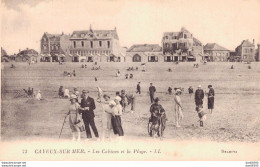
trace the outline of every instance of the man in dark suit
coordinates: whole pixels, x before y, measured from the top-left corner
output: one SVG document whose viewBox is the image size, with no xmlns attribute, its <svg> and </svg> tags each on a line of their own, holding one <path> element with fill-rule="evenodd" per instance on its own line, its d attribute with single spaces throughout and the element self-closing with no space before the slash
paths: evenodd
<svg viewBox="0 0 260 167">
<path fill-rule="evenodd" d="M 156 92 L 156 88 L 154 87 L 152 83 L 150 83 L 150 85 L 149 90 L 151 103 L 155 102 L 154 101 L 154 93 Z"/>
<path fill-rule="evenodd" d="M 137 87 L 137 92 L 135 92 L 141 94 L 141 89 L 140 82 L 138 82 Z"/>
<path fill-rule="evenodd" d="M 202 107 L 203 109 L 203 102 L 204 96 L 204 92 L 201 88 L 201 85 L 199 85 L 198 88 L 195 93 L 195 101 L 196 107 Z"/>
<path fill-rule="evenodd" d="M 82 93 L 82 99 L 80 105 L 80 109 L 82 113 L 82 118 L 84 122 L 86 131 L 87 138 L 92 138 L 91 132 L 90 129 L 90 125 L 94 133 L 96 138 L 100 137 L 99 136 L 94 120 L 95 115 L 94 114 L 94 109 L 96 108 L 94 99 L 88 96 L 89 91 L 83 90 Z"/>
</svg>

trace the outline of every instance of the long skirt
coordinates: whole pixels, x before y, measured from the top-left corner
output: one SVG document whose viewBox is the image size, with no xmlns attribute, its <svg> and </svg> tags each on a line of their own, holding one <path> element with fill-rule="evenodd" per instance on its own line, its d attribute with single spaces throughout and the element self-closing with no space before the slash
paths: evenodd
<svg viewBox="0 0 260 167">
<path fill-rule="evenodd" d="M 77 122 L 75 114 L 70 114 L 69 117 L 69 121 L 70 127 L 73 133 L 74 132 L 80 132 L 80 131 L 79 127 L 80 123 L 76 124 Z"/>
<path fill-rule="evenodd" d="M 112 116 L 111 121 L 114 133 L 114 134 L 118 134 L 120 136 L 124 136 L 124 134 L 121 121 L 121 117 L 119 116 Z"/>
<path fill-rule="evenodd" d="M 214 97 L 210 97 L 212 98 L 208 98 L 208 109 L 214 109 Z"/>
</svg>

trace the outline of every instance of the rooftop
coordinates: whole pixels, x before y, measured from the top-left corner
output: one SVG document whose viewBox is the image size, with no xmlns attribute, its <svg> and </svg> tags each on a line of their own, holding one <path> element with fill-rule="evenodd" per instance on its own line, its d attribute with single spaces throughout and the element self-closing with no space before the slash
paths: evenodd
<svg viewBox="0 0 260 167">
<path fill-rule="evenodd" d="M 137 45 L 133 45 L 126 51 L 129 52 L 158 52 L 162 51 L 161 45 L 160 47 L 158 44 L 135 44 Z"/>
<path fill-rule="evenodd" d="M 202 48 L 205 50 L 212 50 L 223 51 L 227 51 L 229 50 L 221 46 L 216 43 L 208 43 Z"/>
</svg>

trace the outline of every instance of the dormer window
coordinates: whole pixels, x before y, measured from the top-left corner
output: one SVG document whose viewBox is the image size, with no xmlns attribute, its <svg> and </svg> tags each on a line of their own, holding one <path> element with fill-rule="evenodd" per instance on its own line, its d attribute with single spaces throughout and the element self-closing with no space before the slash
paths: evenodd
<svg viewBox="0 0 260 167">
<path fill-rule="evenodd" d="M 165 39 L 168 39 L 168 36 L 165 36 Z"/>
<path fill-rule="evenodd" d="M 84 37 L 85 35 L 86 34 L 81 34 L 81 37 Z"/>
</svg>

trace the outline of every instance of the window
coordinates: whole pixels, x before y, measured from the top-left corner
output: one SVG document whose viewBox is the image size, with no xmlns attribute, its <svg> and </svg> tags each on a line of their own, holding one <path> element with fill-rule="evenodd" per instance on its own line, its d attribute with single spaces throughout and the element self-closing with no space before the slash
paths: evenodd
<svg viewBox="0 0 260 167">
<path fill-rule="evenodd" d="M 253 53 L 253 49 L 251 47 L 250 52 Z"/>
<path fill-rule="evenodd" d="M 168 36 L 165 36 L 165 39 L 168 39 Z"/>
<path fill-rule="evenodd" d="M 93 48 L 93 41 L 90 41 L 91 48 Z"/>
<path fill-rule="evenodd" d="M 187 35 L 185 33 L 184 36 L 185 40 L 187 37 Z"/>
<path fill-rule="evenodd" d="M 107 45 L 109 49 L 110 47 L 110 41 L 107 41 Z"/>
<path fill-rule="evenodd" d="M 81 46 L 84 47 L 84 41 L 81 41 Z"/>
<path fill-rule="evenodd" d="M 99 46 L 102 47 L 102 41 L 99 41 Z"/>
<path fill-rule="evenodd" d="M 73 41 L 73 45 L 75 49 L 76 47 L 76 41 Z"/>
<path fill-rule="evenodd" d="M 43 49 L 46 50 L 47 50 L 47 46 L 45 45 L 43 45 Z"/>
</svg>

